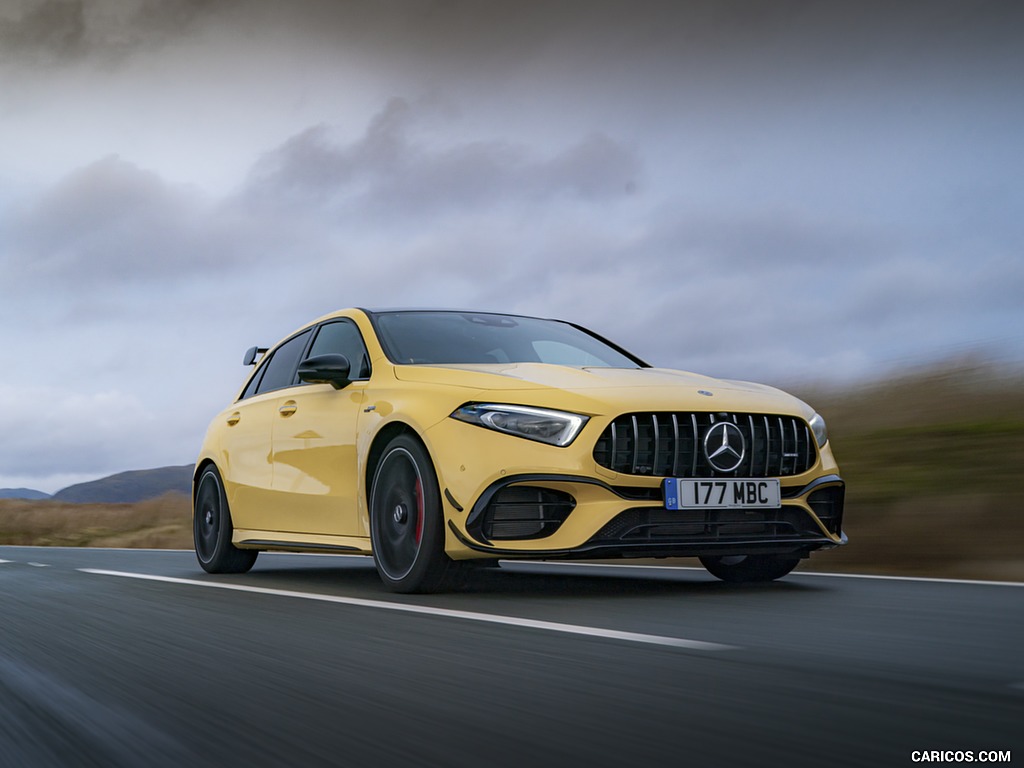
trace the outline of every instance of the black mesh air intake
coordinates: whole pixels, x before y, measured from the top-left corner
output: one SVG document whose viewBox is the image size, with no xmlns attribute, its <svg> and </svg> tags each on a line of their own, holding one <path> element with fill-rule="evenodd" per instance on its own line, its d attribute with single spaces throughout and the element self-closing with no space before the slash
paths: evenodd
<svg viewBox="0 0 1024 768">
<path fill-rule="evenodd" d="M 553 534 L 566 519 L 575 506 L 575 501 L 572 496 L 561 491 L 531 486 L 516 485 L 506 487 L 497 492 L 487 505 L 480 521 L 480 531 L 487 540 L 517 540 L 542 538 Z"/>
</svg>

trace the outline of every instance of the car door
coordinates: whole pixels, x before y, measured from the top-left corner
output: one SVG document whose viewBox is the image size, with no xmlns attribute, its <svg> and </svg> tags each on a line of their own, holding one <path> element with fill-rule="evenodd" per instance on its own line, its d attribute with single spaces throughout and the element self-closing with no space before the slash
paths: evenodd
<svg viewBox="0 0 1024 768">
<path fill-rule="evenodd" d="M 228 438 L 225 461 L 229 503 L 235 528 L 272 531 L 287 530 L 285 519 L 287 513 L 278 502 L 273 491 L 273 427 L 280 418 L 282 404 L 295 385 L 297 365 L 310 341 L 312 330 L 306 330 L 278 345 L 258 370 L 234 408 L 227 414 Z"/>
<path fill-rule="evenodd" d="M 350 361 L 350 383 L 340 390 L 329 384 L 306 384 L 284 392 L 273 428 L 273 489 L 279 505 L 288 510 L 286 517 L 288 531 L 316 535 L 367 536 L 358 520 L 357 508 L 358 479 L 357 432 L 370 374 L 367 352 L 358 328 L 351 320 L 342 319 L 322 324 L 318 327 L 307 357 L 332 353 L 345 355 Z"/>
</svg>

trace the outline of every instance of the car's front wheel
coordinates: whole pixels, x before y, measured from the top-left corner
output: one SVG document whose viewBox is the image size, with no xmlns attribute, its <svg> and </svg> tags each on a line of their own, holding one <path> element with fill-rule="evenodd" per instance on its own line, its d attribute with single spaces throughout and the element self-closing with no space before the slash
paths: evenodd
<svg viewBox="0 0 1024 768">
<path fill-rule="evenodd" d="M 711 574 L 724 581 L 734 583 L 767 582 L 783 577 L 792 571 L 801 559 L 797 557 L 775 557 L 760 555 L 742 555 L 738 556 L 704 556 L 699 558 L 701 563 Z"/>
<path fill-rule="evenodd" d="M 399 435 L 387 445 L 375 470 L 370 497 L 371 542 L 375 563 L 381 579 L 391 590 L 402 593 L 431 592 L 441 587 L 451 562 L 444 551 L 443 513 L 436 473 L 426 450 L 419 441 L 409 435 Z"/>
<path fill-rule="evenodd" d="M 244 573 L 251 569 L 259 553 L 254 550 L 241 550 L 232 545 L 233 526 L 221 478 L 216 468 L 211 465 L 206 467 L 200 476 L 196 489 L 193 514 L 194 542 L 196 554 L 202 568 L 209 573 Z"/>
</svg>

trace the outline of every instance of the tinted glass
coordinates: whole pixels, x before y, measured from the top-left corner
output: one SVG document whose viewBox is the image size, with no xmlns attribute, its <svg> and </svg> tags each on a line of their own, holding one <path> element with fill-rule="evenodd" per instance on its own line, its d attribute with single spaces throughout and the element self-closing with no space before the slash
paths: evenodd
<svg viewBox="0 0 1024 768">
<path fill-rule="evenodd" d="M 244 399 L 256 394 L 256 389 L 264 373 L 264 369 L 260 368 L 255 373 L 248 383 L 240 398 L 238 399 Z"/>
<path fill-rule="evenodd" d="M 266 370 L 257 388 L 257 393 L 263 393 L 290 386 L 296 383 L 296 373 L 298 365 L 311 331 L 306 331 L 281 344 L 273 353 L 273 355 L 266 365 Z"/>
<path fill-rule="evenodd" d="M 641 367 L 641 363 L 603 341 L 575 327 L 563 322 L 505 315 L 446 312 L 391 312 L 374 315 L 378 333 L 389 359 L 398 364 L 423 364 L 468 363 L 472 364 L 538 362 L 571 366 L 631 368 Z"/>
<path fill-rule="evenodd" d="M 317 335 L 308 356 L 313 356 L 332 353 L 344 355 L 349 361 L 351 367 L 350 374 L 351 379 L 363 379 L 369 377 L 369 362 L 367 352 L 360 333 L 354 323 L 347 321 L 327 323 L 322 326 Z"/>
</svg>

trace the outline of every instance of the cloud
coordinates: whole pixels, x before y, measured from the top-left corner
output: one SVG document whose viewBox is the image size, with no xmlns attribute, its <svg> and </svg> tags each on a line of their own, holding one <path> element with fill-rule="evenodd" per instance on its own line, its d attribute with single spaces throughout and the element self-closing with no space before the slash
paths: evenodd
<svg viewBox="0 0 1024 768">
<path fill-rule="evenodd" d="M 36 61 L 71 59 L 79 56 L 84 47 L 85 25 L 83 3 L 75 0 L 45 0 L 41 3 L 29 5 L 21 15 L 12 18 L 0 17 L 0 47 L 17 56 L 24 56 Z"/>
<path fill-rule="evenodd" d="M 47 383 L 34 383 L 30 386 L 0 386 L 0 421 L 6 435 L 18 435 L 17 441 L 5 440 L 0 443 L 0 466 L 5 476 L 35 477 L 48 475 L 54 466 L 70 468 L 77 474 L 98 474 L 131 465 L 139 447 L 129 436 L 148 433 L 157 422 L 155 415 L 147 410 L 135 395 L 121 390 L 90 392 Z M 47 372 L 33 371 L 36 376 Z"/>
<path fill-rule="evenodd" d="M 321 295 L 326 309 L 338 307 L 342 297 L 331 298 L 333 280 L 350 287 L 351 303 L 367 303 L 366 293 L 376 294 L 375 302 L 408 292 L 408 300 L 428 304 L 445 298 L 417 297 L 418 284 L 380 290 L 373 274 L 383 263 L 400 272 L 429 266 L 432 274 L 449 277 L 482 267 L 531 275 L 593 264 L 596 257 L 566 246 L 573 237 L 601 231 L 615 240 L 610 226 L 595 226 L 595 220 L 610 223 L 642 194 L 643 162 L 635 152 L 604 134 L 592 133 L 550 153 L 504 139 L 461 138 L 446 129 L 456 122 L 457 109 L 427 101 L 391 100 L 369 121 L 363 135 L 346 143 L 337 139 L 337 130 L 324 124 L 299 133 L 262 157 L 239 192 L 219 199 L 192 185 L 175 183 L 122 157 L 110 155 L 77 169 L 31 201 L 21 201 L 0 215 L 6 246 L 0 253 L 10 288 L 51 298 L 44 321 L 111 317 L 147 305 L 147 295 L 158 290 L 161 301 L 149 301 L 147 311 L 157 316 L 172 311 L 171 301 L 194 301 L 215 284 L 243 294 L 264 277 L 295 288 L 278 299 L 284 306 L 300 305 L 311 295 Z M 30 314 L 44 314 L 38 302 Z"/>
<path fill-rule="evenodd" d="M 116 156 L 110 156 L 74 171 L 44 195 L 11 227 L 11 241 L 6 254 L 16 279 L 36 285 L 74 284 L 86 290 L 106 285 L 185 279 L 197 270 L 225 266 L 220 258 L 210 263 L 212 254 L 232 256 L 217 247 L 228 235 L 219 231 L 201 194 L 193 188 L 169 184 L 156 175 Z"/>
<path fill-rule="evenodd" d="M 6 8 L 0 19 L 0 47 L 24 63 L 35 65 L 74 65 L 91 56 L 107 62 L 119 61 L 129 54 L 143 48 L 151 50 L 192 30 L 204 14 L 215 8 L 226 8 L 234 4 L 229 0 L 89 0 L 25 0 L 17 6 Z"/>
<path fill-rule="evenodd" d="M 475 140 L 436 145 L 417 139 L 414 131 L 437 114 L 437 104 L 394 98 L 371 121 L 364 135 L 346 145 L 333 140 L 331 127 L 322 124 L 303 131 L 263 157 L 254 170 L 243 197 L 254 206 L 317 207 L 342 215 L 351 210 L 361 217 L 370 212 L 395 218 L 459 210 L 465 215 L 507 202 L 533 204 L 559 197 L 580 198 L 595 202 L 621 198 L 635 191 L 643 171 L 636 153 L 602 133 L 594 133 L 550 157 L 539 157 L 529 147 L 504 140 Z"/>
</svg>

